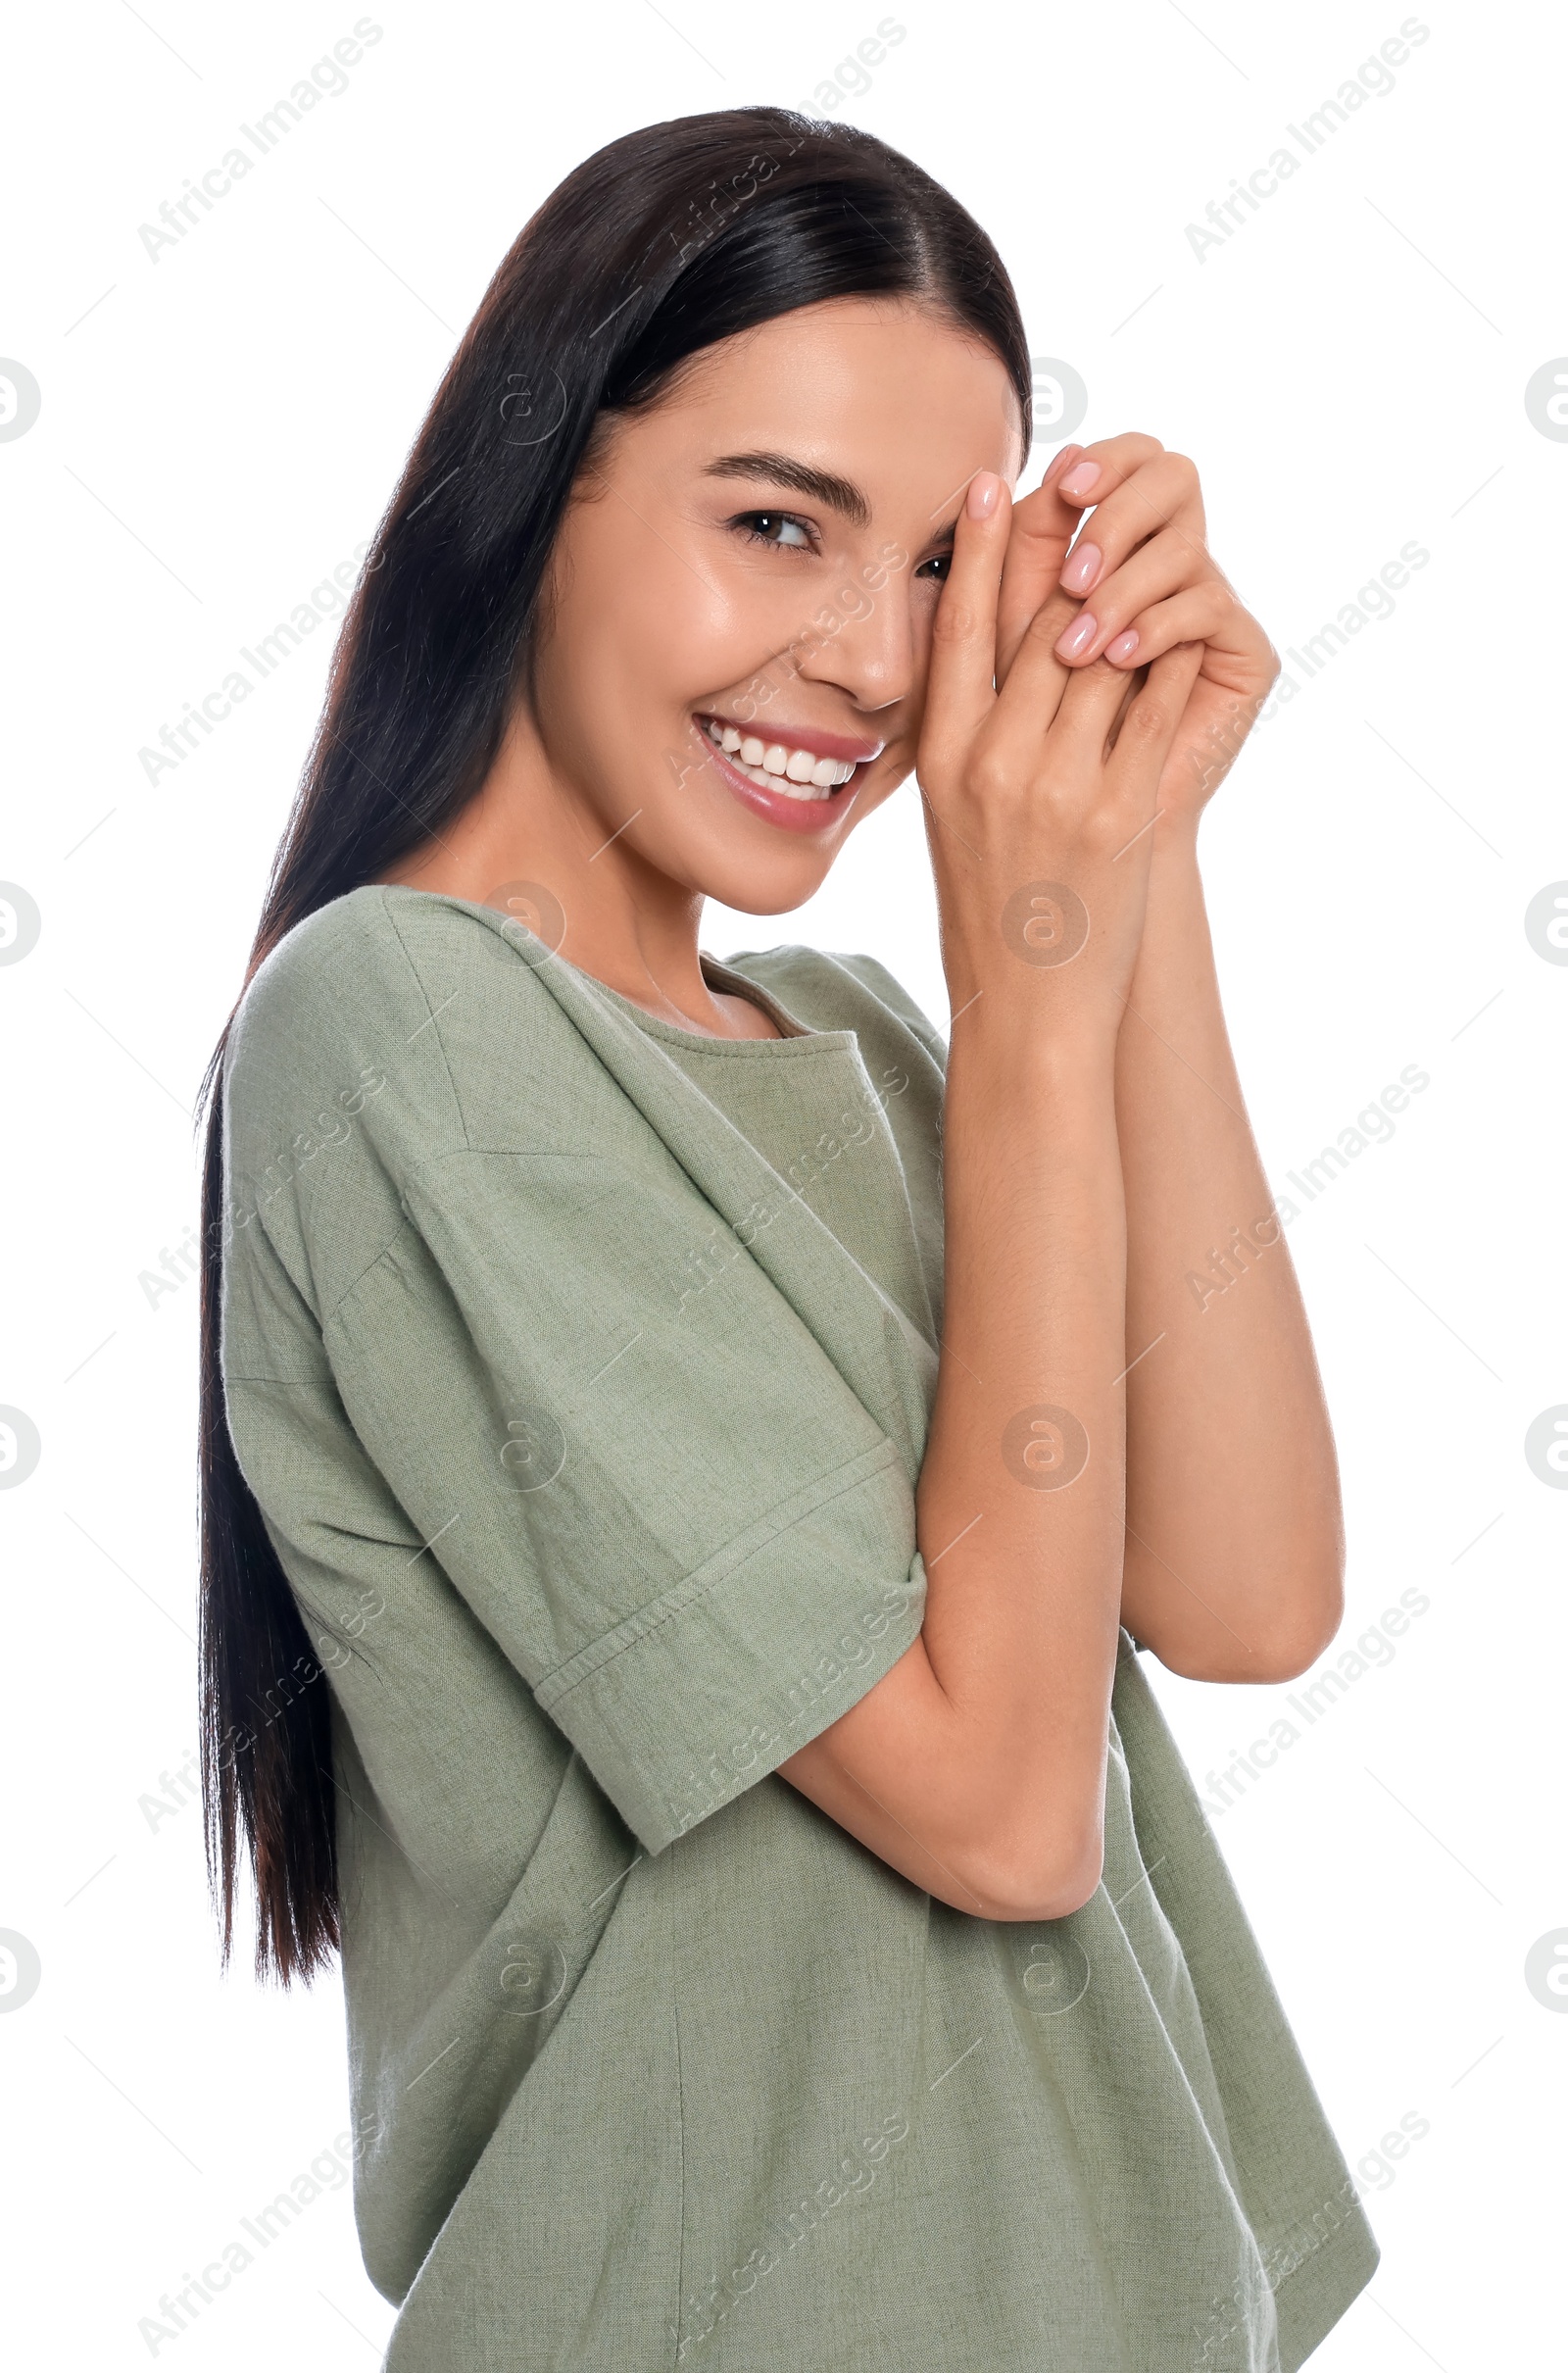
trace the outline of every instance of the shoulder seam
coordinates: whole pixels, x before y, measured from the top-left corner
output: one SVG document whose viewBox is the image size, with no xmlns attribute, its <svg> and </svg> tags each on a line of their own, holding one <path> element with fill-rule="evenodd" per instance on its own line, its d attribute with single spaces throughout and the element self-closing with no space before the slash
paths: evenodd
<svg viewBox="0 0 1568 2373">
<path fill-rule="evenodd" d="M 425 1005 L 428 1018 L 442 1056 L 443 1066 L 463 1141 L 463 1150 L 472 1150 L 466 1113 L 440 1031 L 437 1012 L 433 1009 L 422 977 L 386 900 L 385 885 L 376 885 L 382 891 L 378 907 Z"/>
</svg>

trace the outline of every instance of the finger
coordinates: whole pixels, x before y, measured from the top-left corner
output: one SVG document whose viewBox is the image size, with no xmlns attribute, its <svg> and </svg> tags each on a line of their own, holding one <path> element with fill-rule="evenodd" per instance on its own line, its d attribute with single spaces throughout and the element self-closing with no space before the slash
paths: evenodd
<svg viewBox="0 0 1568 2373">
<path fill-rule="evenodd" d="M 1058 478 L 1084 449 L 1069 443 L 1054 456 L 1040 485 L 1013 507 L 1010 536 L 1004 565 L 998 615 L 996 679 L 1000 688 L 1005 681 L 1020 644 L 1038 610 L 1058 583 L 1061 567 L 1082 517 L 1079 509 L 1062 501 L 1056 489 Z"/>
<path fill-rule="evenodd" d="M 1081 665 L 1101 655 L 1155 604 L 1205 581 L 1216 585 L 1225 600 L 1234 600 L 1205 549 L 1191 542 L 1178 528 L 1165 528 L 1141 547 L 1097 586 L 1092 596 L 1082 597 L 1082 611 L 1063 630 L 1056 655 L 1070 664 Z M 1119 653 L 1124 663 L 1130 649 Z"/>
<path fill-rule="evenodd" d="M 1027 620 L 1016 643 L 1004 682 L 1001 677 L 995 723 L 997 730 L 1021 733 L 1032 743 L 1054 717 L 1073 670 L 1058 657 L 1054 647 L 1083 605 L 1054 585 L 1049 588 L 1034 615 Z"/>
<path fill-rule="evenodd" d="M 1053 746 L 1064 746 L 1069 753 L 1102 756 L 1121 711 L 1127 704 L 1127 675 L 1102 660 L 1072 673 L 1062 693 L 1052 728 Z"/>
<path fill-rule="evenodd" d="M 1187 589 L 1145 612 L 1101 654 L 1119 669 L 1137 668 L 1181 643 L 1193 642 L 1202 646 L 1201 672 L 1209 680 L 1246 697 L 1264 691 L 1278 673 L 1279 659 L 1262 627 L 1220 579 Z"/>
<path fill-rule="evenodd" d="M 920 778 L 927 786 L 947 769 L 956 772 L 971 742 L 995 704 L 996 628 L 1000 581 L 1010 526 L 1010 497 L 1005 483 L 996 472 L 979 471 L 971 481 L 956 526 L 952 564 L 935 611 L 919 758 Z"/>
<path fill-rule="evenodd" d="M 1101 503 L 1138 470 L 1165 451 L 1158 440 L 1139 432 L 1126 432 L 1115 437 L 1099 441 L 1084 448 L 1056 482 L 1062 498 L 1080 508 Z"/>
<path fill-rule="evenodd" d="M 1142 779 L 1146 773 L 1155 784 L 1166 762 L 1202 663 L 1202 643 L 1181 643 L 1152 662 L 1144 687 L 1133 699 L 1120 724 L 1109 763 L 1112 780 L 1119 788 Z"/>
<path fill-rule="evenodd" d="M 1162 530 L 1177 534 L 1185 541 L 1194 561 L 1206 560 L 1205 519 L 1196 467 L 1185 457 L 1161 453 L 1116 489 L 1100 500 L 1064 563 L 1059 579 L 1065 589 L 1083 596 L 1098 588 L 1135 552 Z"/>
</svg>

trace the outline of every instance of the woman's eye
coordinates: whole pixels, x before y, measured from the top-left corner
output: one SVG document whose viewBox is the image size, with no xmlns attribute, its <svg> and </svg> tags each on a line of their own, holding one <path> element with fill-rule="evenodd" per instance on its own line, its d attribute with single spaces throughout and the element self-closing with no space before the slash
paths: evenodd
<svg viewBox="0 0 1568 2373">
<path fill-rule="evenodd" d="M 916 578 L 924 578 L 941 583 L 946 582 L 952 564 L 952 553 L 945 553 L 934 556 L 914 571 Z"/>
<path fill-rule="evenodd" d="M 811 549 L 812 541 L 808 523 L 794 515 L 779 512 L 759 511 L 741 515 L 732 523 L 745 529 L 752 540 L 777 547 Z"/>
</svg>

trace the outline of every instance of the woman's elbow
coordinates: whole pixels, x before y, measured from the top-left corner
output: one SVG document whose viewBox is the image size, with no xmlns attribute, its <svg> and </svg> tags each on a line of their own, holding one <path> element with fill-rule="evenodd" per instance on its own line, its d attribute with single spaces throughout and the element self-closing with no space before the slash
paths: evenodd
<svg viewBox="0 0 1568 2373">
<path fill-rule="evenodd" d="M 1236 1610 L 1228 1621 L 1197 1624 L 1188 1619 L 1169 1637 L 1156 1621 L 1139 1630 L 1138 1635 L 1169 1669 L 1188 1679 L 1271 1685 L 1294 1680 L 1309 1669 L 1328 1649 L 1340 1629 L 1344 1613 L 1343 1566 L 1332 1559 L 1301 1572 L 1285 1585 L 1271 1589 L 1266 1602 Z"/>
<path fill-rule="evenodd" d="M 1059 1920 L 1084 1907 L 1101 1885 L 1103 1857 L 1103 1823 L 1098 1817 L 1071 1839 L 1053 1834 L 980 1855 L 971 1870 L 979 1908 L 975 1916 L 1015 1923 Z"/>
<path fill-rule="evenodd" d="M 1237 1677 L 1268 1683 L 1281 1683 L 1296 1679 L 1308 1670 L 1330 1647 L 1342 1624 L 1344 1613 L 1343 1567 L 1336 1563 L 1310 1573 L 1270 1611 L 1272 1619 L 1261 1626 L 1246 1670 Z"/>
</svg>

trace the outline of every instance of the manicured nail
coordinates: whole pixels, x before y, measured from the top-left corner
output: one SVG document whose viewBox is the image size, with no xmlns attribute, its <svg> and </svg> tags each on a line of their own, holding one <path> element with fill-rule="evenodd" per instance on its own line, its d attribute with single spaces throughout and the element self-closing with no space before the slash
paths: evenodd
<svg viewBox="0 0 1568 2373">
<path fill-rule="evenodd" d="M 1003 481 L 997 473 L 981 470 L 970 482 L 966 499 L 966 510 L 969 517 L 979 519 L 989 517 L 996 509 Z"/>
<path fill-rule="evenodd" d="M 1138 647 L 1141 638 L 1136 630 L 1128 629 L 1113 639 L 1106 647 L 1104 656 L 1112 662 L 1120 664 L 1129 659 Z"/>
<path fill-rule="evenodd" d="M 1086 496 L 1093 488 L 1101 473 L 1101 465 L 1087 462 L 1078 465 L 1060 479 L 1059 490 L 1062 494 L 1075 497 Z"/>
<path fill-rule="evenodd" d="M 1060 582 L 1064 589 L 1079 594 L 1085 593 L 1095 581 L 1102 563 L 1102 552 L 1096 545 L 1089 543 L 1078 546 L 1061 571 Z"/>
<path fill-rule="evenodd" d="M 1087 650 L 1098 632 L 1098 622 L 1092 614 L 1083 613 L 1059 638 L 1054 648 L 1057 656 L 1071 660 Z"/>
<path fill-rule="evenodd" d="M 1069 443 L 1058 450 L 1048 467 L 1041 481 L 1043 487 L 1051 485 L 1076 453 L 1081 450 L 1075 443 Z"/>
</svg>

